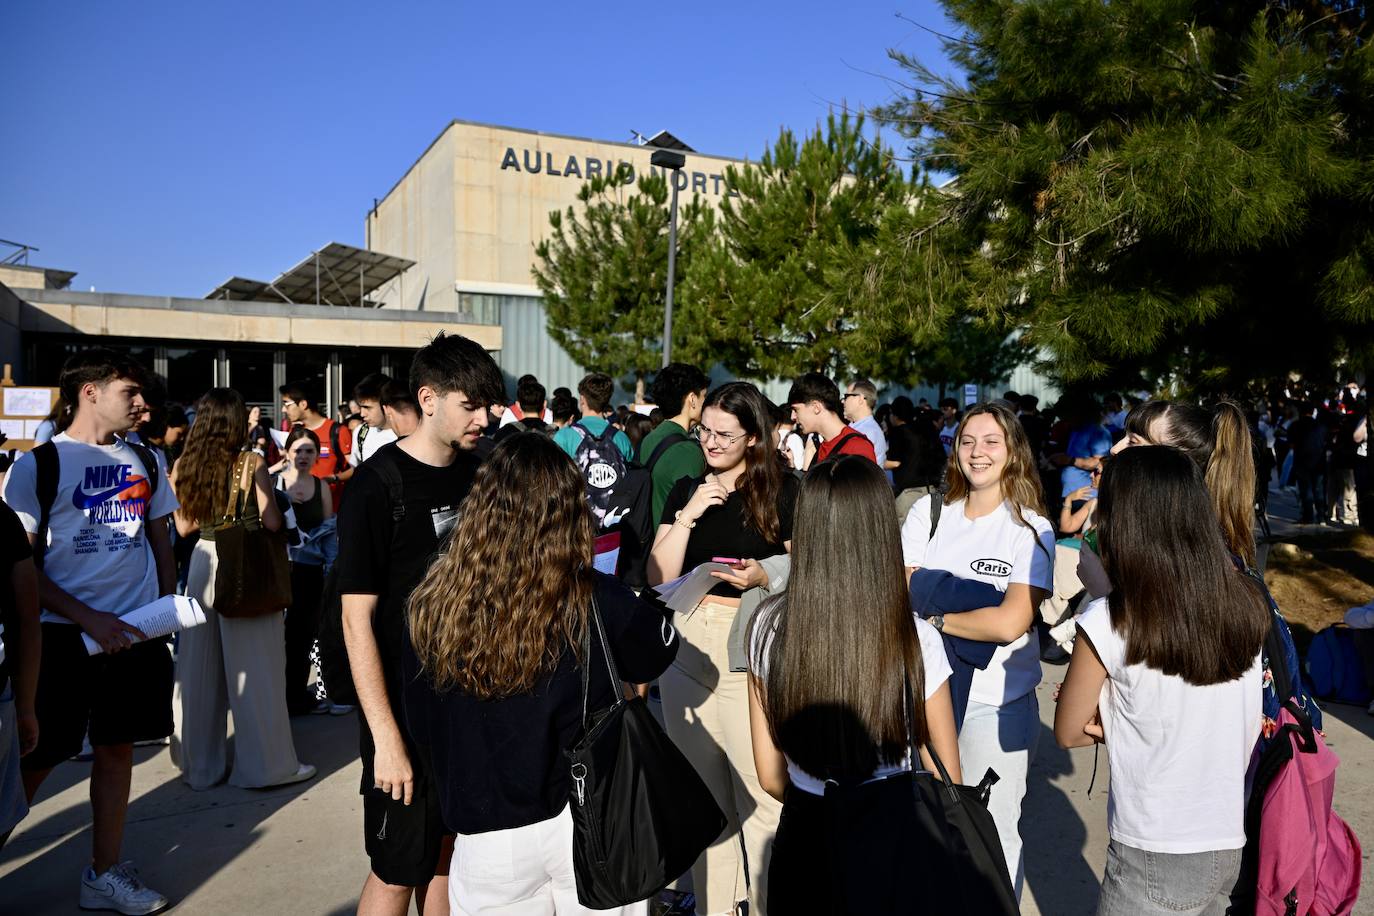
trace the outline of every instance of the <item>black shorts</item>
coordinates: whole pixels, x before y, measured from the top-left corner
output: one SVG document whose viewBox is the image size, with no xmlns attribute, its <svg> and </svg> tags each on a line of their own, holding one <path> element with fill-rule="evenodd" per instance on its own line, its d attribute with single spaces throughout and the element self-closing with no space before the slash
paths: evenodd
<svg viewBox="0 0 1374 916">
<path fill-rule="evenodd" d="M 428 755 L 408 742 L 407 750 L 415 777 L 411 805 L 397 800 L 373 785 L 372 764 L 375 751 L 370 731 L 360 715 L 360 749 L 363 765 L 363 782 L 361 788 L 363 797 L 365 848 L 374 874 L 386 884 L 411 887 L 426 886 L 434 876 L 448 874 L 449 863 L 443 856 L 445 849 L 451 853 L 452 845 L 447 841 L 451 834 L 444 826 L 437 791 Z"/>
<path fill-rule="evenodd" d="M 24 770 L 45 770 L 80 753 L 85 735 L 93 746 L 118 745 L 163 738 L 172 734 L 173 661 L 165 639 L 151 640 L 115 653 L 88 655 L 79 625 L 44 622 L 42 628 L 42 651 L 35 705 L 40 727 L 40 741 L 34 751 L 20 761 Z"/>
</svg>

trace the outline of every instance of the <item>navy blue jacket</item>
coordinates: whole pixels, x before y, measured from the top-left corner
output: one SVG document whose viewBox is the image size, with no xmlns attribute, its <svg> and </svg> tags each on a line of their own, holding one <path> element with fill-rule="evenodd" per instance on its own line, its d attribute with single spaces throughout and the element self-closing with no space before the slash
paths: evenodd
<svg viewBox="0 0 1374 916">
<path fill-rule="evenodd" d="M 923 619 L 936 615 L 948 615 L 998 605 L 1003 601 L 1003 593 L 991 584 L 961 578 L 945 570 L 921 568 L 913 572 L 910 581 L 910 598 L 912 610 Z M 952 672 L 949 680 L 957 730 L 961 730 L 969 698 L 974 671 L 986 669 L 1001 643 L 972 640 L 941 633 Z"/>
</svg>

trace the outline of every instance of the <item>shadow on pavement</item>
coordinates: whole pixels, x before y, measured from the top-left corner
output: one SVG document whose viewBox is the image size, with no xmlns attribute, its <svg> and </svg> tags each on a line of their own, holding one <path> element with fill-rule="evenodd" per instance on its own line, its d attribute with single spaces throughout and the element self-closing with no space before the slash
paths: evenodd
<svg viewBox="0 0 1374 916">
<path fill-rule="evenodd" d="M 1098 898 L 1099 879 L 1082 854 L 1088 831 L 1068 794 L 1051 780 L 1072 775 L 1076 786 L 1081 779 L 1081 786 L 1068 791 L 1087 793 L 1088 773 L 1075 774 L 1070 752 L 1057 747 L 1052 729 L 1042 723 L 1036 757 L 1031 766 L 1021 820 L 1027 885 L 1033 893 L 1041 913 L 1059 916 L 1084 916 L 1095 912 Z M 1094 793 L 1105 793 L 1107 789 L 1106 753 L 1102 750 Z"/>
<path fill-rule="evenodd" d="M 290 803 L 309 804 L 313 790 L 330 775 L 354 762 L 358 752 L 357 721 L 350 715 L 346 723 L 331 717 L 308 717 L 291 720 L 299 758 L 316 766 L 318 773 L 311 781 L 273 789 L 244 789 L 223 785 L 199 793 L 184 785 L 166 757 L 166 747 L 136 749 L 134 785 L 138 793 L 139 769 L 160 764 L 172 777 L 134 798 L 129 807 L 123 850 L 124 858 L 135 860 L 146 883 L 168 896 L 174 907 L 254 844 L 264 828 L 263 823 Z M 0 890 L 0 899 L 24 900 L 26 914 L 74 912 L 78 895 L 80 871 L 90 862 L 90 804 L 83 800 L 36 822 L 32 814 L 21 823 L 0 857 L 0 861 L 29 855 L 55 841 L 52 846 L 6 875 Z M 89 778 L 90 764 L 71 761 L 59 766 L 39 792 L 38 803 Z M 300 878 L 293 870 L 299 863 L 282 862 L 280 874 L 263 879 L 286 884 Z M 337 842 L 340 838 L 318 837 L 319 842 Z"/>
</svg>

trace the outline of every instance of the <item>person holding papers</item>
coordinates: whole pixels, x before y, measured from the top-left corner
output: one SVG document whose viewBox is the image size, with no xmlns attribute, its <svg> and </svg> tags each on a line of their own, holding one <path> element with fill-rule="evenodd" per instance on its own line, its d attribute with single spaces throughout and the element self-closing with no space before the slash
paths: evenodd
<svg viewBox="0 0 1374 916">
<path fill-rule="evenodd" d="M 179 641 L 176 680 L 179 700 L 177 734 L 172 753 L 187 785 L 202 791 L 226 779 L 239 787 L 258 788 L 304 781 L 315 775 L 315 766 L 298 762 L 290 728 L 285 691 L 285 638 L 283 616 L 279 613 L 229 619 L 215 613 L 216 526 L 225 515 L 232 475 L 239 472 L 245 520 L 256 517 L 264 528 L 275 532 L 283 524 L 263 457 L 241 449 L 248 415 L 240 395 L 232 389 L 216 388 L 203 395 L 182 456 L 173 467 L 171 482 L 182 502 L 175 519 L 178 532 L 185 537 L 199 530 L 188 573 L 187 594 L 201 603 L 207 623 L 184 631 Z M 234 761 L 230 773 L 227 748 L 227 714 L 234 713 Z"/>
<path fill-rule="evenodd" d="M 38 559 L 42 644 L 35 708 L 40 727 L 37 746 L 21 760 L 24 789 L 30 802 L 53 766 L 79 753 L 87 733 L 92 747 L 91 784 L 92 860 L 81 875 L 78 904 L 132 914 L 152 913 L 168 905 L 167 898 L 144 885 L 132 863 L 124 860 L 121 848 L 129 795 L 134 742 L 164 738 L 172 732 L 172 660 L 165 640 L 150 639 L 118 616 L 174 591 L 176 574 L 167 521 L 179 504 L 153 451 L 123 438 L 146 410 L 141 391 L 148 374 L 137 362 L 105 349 L 91 347 L 66 360 L 58 383 L 71 409 L 70 424 L 50 442 L 22 456 L 6 476 L 2 497 L 20 518 Z M 105 651 L 90 655 L 82 639 L 83 631 Z M 246 415 L 235 432 L 241 442 Z"/>
<path fill-rule="evenodd" d="M 733 381 L 708 393 L 695 434 L 707 464 L 703 477 L 679 479 L 668 495 L 647 570 L 650 584 L 669 582 L 718 557 L 732 569 L 711 574 L 721 580 L 695 608 L 677 612 L 673 620 L 684 645 L 673 665 L 659 679 L 666 730 L 713 791 L 728 820 L 726 831 L 702 854 L 692 871 L 699 914 L 734 913 L 737 903 L 748 898 L 751 913 L 766 915 L 766 878 L 781 805 L 761 788 L 755 771 L 749 723 L 747 658 L 744 651 L 740 604 L 745 593 L 776 586 L 762 562 L 787 553 L 792 535 L 792 516 L 800 483 L 786 470 L 776 450 L 771 405 L 753 384 Z"/>
</svg>

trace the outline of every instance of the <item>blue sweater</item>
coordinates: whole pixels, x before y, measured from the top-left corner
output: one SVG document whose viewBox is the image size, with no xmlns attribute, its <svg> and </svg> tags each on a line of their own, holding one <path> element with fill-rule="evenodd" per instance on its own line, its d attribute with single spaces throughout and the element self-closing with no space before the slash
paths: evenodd
<svg viewBox="0 0 1374 916">
<path fill-rule="evenodd" d="M 910 583 L 911 608 L 923 619 L 936 615 L 948 615 L 1001 604 L 1003 593 L 991 584 L 960 578 L 945 570 L 922 568 L 912 572 Z M 941 633 L 952 672 L 949 682 L 957 731 L 961 730 L 970 694 L 974 671 L 986 669 L 994 654 L 1001 644 L 968 639 Z"/>
</svg>

